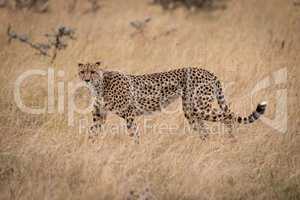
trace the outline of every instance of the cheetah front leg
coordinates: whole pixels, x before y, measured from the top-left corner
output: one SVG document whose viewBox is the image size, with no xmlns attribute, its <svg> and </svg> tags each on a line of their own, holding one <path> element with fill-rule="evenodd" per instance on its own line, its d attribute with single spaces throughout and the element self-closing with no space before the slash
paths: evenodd
<svg viewBox="0 0 300 200">
<path fill-rule="evenodd" d="M 139 144 L 139 134 L 137 126 L 134 120 L 134 118 L 126 118 L 126 122 L 128 133 L 129 131 L 129 136 L 133 136 L 134 138 L 135 143 L 138 144 Z"/>
<path fill-rule="evenodd" d="M 101 109 L 101 106 L 96 103 L 95 103 L 93 108 L 92 115 L 93 119 L 93 123 L 90 128 L 90 137 L 97 136 L 99 131 L 101 131 L 103 128 L 103 124 L 104 126 L 107 117 L 107 113 L 103 110 L 105 109 Z"/>
</svg>

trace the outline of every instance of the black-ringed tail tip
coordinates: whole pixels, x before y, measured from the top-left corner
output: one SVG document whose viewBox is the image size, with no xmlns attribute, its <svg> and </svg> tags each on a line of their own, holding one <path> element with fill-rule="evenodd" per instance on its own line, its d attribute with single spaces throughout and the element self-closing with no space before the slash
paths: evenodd
<svg viewBox="0 0 300 200">
<path fill-rule="evenodd" d="M 256 110 L 258 113 L 262 115 L 263 114 L 264 114 L 266 109 L 267 103 L 268 102 L 264 101 L 260 103 L 259 103 Z"/>
<path fill-rule="evenodd" d="M 262 102 L 257 105 L 257 106 L 256 110 L 253 112 L 247 117 L 242 117 L 238 116 L 237 118 L 237 122 L 241 124 L 246 124 L 251 123 L 257 120 L 258 118 L 259 120 L 259 117 L 265 113 L 267 105 L 267 102 L 265 101 Z"/>
</svg>

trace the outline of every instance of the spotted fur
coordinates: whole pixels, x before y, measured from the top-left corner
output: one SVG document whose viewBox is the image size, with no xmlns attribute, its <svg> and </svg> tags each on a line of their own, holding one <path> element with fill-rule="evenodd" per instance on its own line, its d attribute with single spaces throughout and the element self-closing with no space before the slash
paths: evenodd
<svg viewBox="0 0 300 200">
<path fill-rule="evenodd" d="M 107 113 L 112 112 L 125 119 L 128 129 L 132 135 L 138 136 L 137 127 L 134 121 L 138 116 L 159 111 L 170 104 L 175 99 L 181 97 L 184 115 L 193 129 L 200 130 L 203 126 L 203 121 L 221 122 L 231 128 L 234 123 L 245 124 L 254 122 L 265 112 L 267 104 L 265 102 L 258 104 L 256 110 L 246 117 L 242 117 L 231 111 L 225 100 L 224 94 L 220 82 L 214 74 L 204 69 L 196 68 L 185 68 L 177 69 L 165 72 L 141 75 L 134 75 L 126 74 L 114 71 L 107 71 L 100 68 L 100 62 L 94 63 L 79 64 L 79 75 L 81 79 L 91 85 L 94 91 L 96 99 L 93 112 L 93 124 L 91 129 L 95 129 L 100 128 L 105 122 Z M 212 104 L 216 99 L 220 108 L 213 108 Z"/>
</svg>

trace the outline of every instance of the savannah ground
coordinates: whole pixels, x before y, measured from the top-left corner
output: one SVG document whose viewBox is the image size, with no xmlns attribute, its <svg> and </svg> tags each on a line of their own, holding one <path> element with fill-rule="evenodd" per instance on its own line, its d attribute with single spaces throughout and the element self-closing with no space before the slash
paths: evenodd
<svg viewBox="0 0 300 200">
<path fill-rule="evenodd" d="M 52 0 L 50 4 L 50 11 L 42 14 L 24 10 L 0 9 L 0 92 L 0 199 L 141 199 L 145 197 L 154 199 L 300 199 L 300 123 L 299 119 L 300 53 L 300 7 L 289 0 L 276 0 L 264 1 L 258 0 L 240 1 L 236 0 L 226 1 L 227 8 L 213 11 L 201 11 L 192 13 L 182 8 L 171 11 L 164 11 L 158 6 L 152 6 L 141 0 L 100 0 L 101 9 L 95 13 L 83 13 L 87 6 L 86 1 L 80 1 L 71 13 L 67 11 L 71 1 Z M 72 126 L 68 125 L 70 115 L 68 106 L 73 97 L 77 106 L 81 108 L 87 106 L 90 97 L 87 91 L 83 89 L 77 90 L 72 97 L 66 86 L 70 83 L 78 83 L 77 62 L 95 62 L 101 60 L 105 69 L 122 71 L 128 73 L 138 74 L 165 71 L 179 67 L 196 66 L 208 69 L 216 74 L 226 87 L 225 95 L 233 110 L 241 114 L 250 113 L 261 100 L 268 101 L 267 111 L 263 119 L 253 124 L 241 127 L 235 133 L 235 139 L 227 137 L 219 126 L 211 123 L 207 124 L 213 132 L 207 141 L 202 141 L 196 133 L 186 130 L 187 124 L 180 109 L 181 101 L 176 101 L 164 112 L 140 118 L 138 123 L 141 134 L 140 145 L 135 144 L 123 127 L 123 121 L 114 115 L 108 116 L 107 127 L 100 137 L 93 142 L 88 139 L 81 129 L 80 123 L 92 120 L 90 114 L 75 114 Z M 26 71 L 34 69 L 46 70 L 51 67 L 55 72 L 55 112 L 36 115 L 23 112 L 19 109 L 14 99 L 15 81 Z M 18 32 L 27 34 L 35 41 L 41 41 L 44 34 L 61 25 L 69 26 L 76 29 L 76 40 L 68 42 L 68 47 L 59 54 L 52 64 L 49 58 L 38 55 L 33 49 L 17 41 L 8 42 L 6 31 L 9 24 Z M 23 103 L 33 108 L 41 108 L 47 104 L 47 76 L 34 76 L 25 80 L 21 86 L 21 95 Z M 129 23 L 135 20 L 142 20 L 151 16 L 151 21 L 147 23 L 143 33 L 138 33 Z M 64 83 L 64 112 L 58 112 L 58 83 Z M 64 76 L 58 76 L 58 71 L 64 71 Z M 264 88 L 253 92 L 258 87 Z"/>
</svg>

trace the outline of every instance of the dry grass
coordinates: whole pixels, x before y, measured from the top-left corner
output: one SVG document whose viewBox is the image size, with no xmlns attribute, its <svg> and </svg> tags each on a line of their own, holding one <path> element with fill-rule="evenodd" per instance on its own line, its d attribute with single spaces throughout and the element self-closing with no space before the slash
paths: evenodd
<svg viewBox="0 0 300 200">
<path fill-rule="evenodd" d="M 268 2 L 259 0 L 239 1 L 229 1 L 227 9 L 223 11 L 191 13 L 183 9 L 167 12 L 158 7 L 149 6 L 146 2 L 135 0 L 124 0 L 103 1 L 101 10 L 96 13 L 82 14 L 88 5 L 80 2 L 73 13 L 67 13 L 68 1 L 51 1 L 51 12 L 43 14 L 19 11 L 14 13 L 9 10 L 0 9 L 0 47 L 1 73 L 0 120 L 1 127 L 0 144 L 0 199 L 119 199 L 145 197 L 162 199 L 300 199 L 300 174 L 299 95 L 300 11 L 299 7 L 295 7 L 292 1 L 273 0 Z M 276 90 L 280 88 L 288 88 L 288 132 L 283 135 L 260 121 L 237 131 L 235 141 L 216 134 L 204 143 L 194 134 L 183 134 L 184 119 L 181 113 L 171 115 L 165 114 L 158 114 L 142 118 L 139 123 L 142 134 L 140 145 L 135 145 L 123 130 L 109 130 L 107 136 L 99 139 L 92 143 L 78 131 L 78 120 L 89 115 L 76 115 L 76 125 L 72 127 L 67 126 L 67 114 L 30 115 L 19 111 L 13 99 L 13 88 L 16 78 L 25 71 L 33 68 L 46 69 L 50 66 L 50 60 L 36 55 L 33 50 L 19 43 L 8 44 L 6 34 L 8 24 L 38 40 L 41 35 L 62 24 L 76 28 L 79 37 L 67 49 L 59 54 L 51 67 L 66 71 L 66 76 L 57 80 L 79 82 L 76 73 L 77 62 L 94 61 L 102 60 L 107 69 L 118 70 L 133 73 L 147 73 L 167 70 L 182 66 L 202 66 L 214 72 L 226 83 L 235 82 L 227 87 L 226 93 L 235 111 L 242 113 L 250 112 L 260 100 L 268 100 L 269 105 L 266 117 L 271 118 L 275 117 L 276 97 Z M 30 105 L 44 105 L 47 85 L 44 77 L 35 77 L 34 80 L 25 81 L 23 88 L 23 99 Z M 281 68 L 288 68 L 288 82 L 284 85 L 270 87 L 259 92 L 250 98 L 249 94 L 257 82 Z M 130 21 L 144 19 L 150 16 L 153 17 L 142 33 L 131 36 L 135 30 L 129 25 Z M 177 130 L 143 128 L 143 120 L 150 120 L 149 124 L 157 127 L 165 124 L 176 126 Z M 123 123 L 115 116 L 109 116 L 108 125 Z M 77 102 L 88 100 L 81 94 L 77 94 Z M 175 102 L 170 109 L 175 108 L 181 102 Z"/>
</svg>

